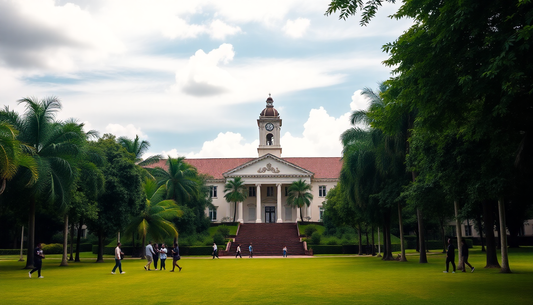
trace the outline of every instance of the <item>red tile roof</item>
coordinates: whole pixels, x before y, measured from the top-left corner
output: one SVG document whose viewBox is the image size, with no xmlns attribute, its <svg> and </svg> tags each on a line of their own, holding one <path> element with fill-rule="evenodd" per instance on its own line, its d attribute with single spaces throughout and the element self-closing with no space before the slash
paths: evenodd
<svg viewBox="0 0 533 305">
<path fill-rule="evenodd" d="M 315 173 L 314 178 L 339 178 L 340 172 L 342 165 L 342 161 L 340 157 L 296 157 L 292 158 L 282 158 L 283 160 Z M 199 159 L 185 159 L 186 162 L 196 167 L 199 173 L 210 175 L 216 179 L 222 179 L 224 178 L 222 174 L 247 162 L 254 160 L 255 158 L 201 158 Z M 152 168 L 157 167 L 166 168 L 166 160 L 162 160 L 156 163 L 146 167 Z"/>
</svg>

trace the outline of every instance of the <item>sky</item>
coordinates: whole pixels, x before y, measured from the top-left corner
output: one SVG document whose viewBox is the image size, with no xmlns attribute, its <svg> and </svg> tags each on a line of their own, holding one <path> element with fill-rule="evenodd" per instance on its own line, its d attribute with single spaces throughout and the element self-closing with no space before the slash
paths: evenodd
<svg viewBox="0 0 533 305">
<path fill-rule="evenodd" d="M 152 144 L 146 156 L 157 154 L 192 158 L 229 157 L 257 157 L 258 133 L 257 120 L 270 93 L 283 121 L 280 139 L 284 157 L 328 157 L 341 156 L 342 148 L 339 138 L 342 132 L 351 127 L 349 118 L 352 111 L 367 108 L 368 102 L 360 93 L 363 88 L 377 89 L 379 83 L 390 78 L 391 68 L 381 64 L 389 56 L 382 51 L 382 45 L 393 41 L 411 25 L 410 20 L 395 20 L 388 17 L 398 9 L 398 5 L 386 3 L 367 27 L 359 26 L 359 15 L 344 21 L 324 14 L 330 1 L 278 0 L 261 1 L 231 0 L 80 0 L 64 1 L 42 0 L 0 0 L 0 102 L 22 114 L 25 108 L 16 101 L 25 97 L 59 97 L 63 109 L 56 115 L 59 120 L 74 118 L 90 130 L 133 138 L 137 135 Z"/>
</svg>

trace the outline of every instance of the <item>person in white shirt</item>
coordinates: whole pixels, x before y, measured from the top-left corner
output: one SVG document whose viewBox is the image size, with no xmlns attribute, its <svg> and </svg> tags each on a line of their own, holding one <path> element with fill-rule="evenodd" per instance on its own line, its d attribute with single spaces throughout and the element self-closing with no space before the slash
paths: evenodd
<svg viewBox="0 0 533 305">
<path fill-rule="evenodd" d="M 152 245 L 152 244 L 151 240 L 147 246 L 146 245 L 145 253 L 147 261 L 147 263 L 144 267 L 144 269 L 150 271 L 150 266 L 153 260 L 153 256 L 154 252 Z"/>
<path fill-rule="evenodd" d="M 167 256 L 167 252 L 166 245 L 164 244 L 162 244 L 160 251 L 159 249 L 160 257 L 160 270 L 166 269 L 166 264 L 165 266 Z"/>
<path fill-rule="evenodd" d="M 114 274 L 115 274 L 115 270 L 117 269 L 118 266 L 120 274 L 123 274 L 126 273 L 122 271 L 121 264 L 122 255 L 124 255 L 120 248 L 121 244 L 120 241 L 118 244 L 117 242 L 117 246 L 115 249 L 115 261 L 116 263 L 111 273 Z"/>
<path fill-rule="evenodd" d="M 216 243 L 213 243 L 213 258 L 214 260 L 215 256 L 218 258 L 219 258 L 218 255 L 218 251 Z"/>
<path fill-rule="evenodd" d="M 235 258 L 237 258 L 237 256 L 240 256 L 241 260 L 242 258 L 241 251 L 241 247 L 240 247 L 241 245 L 239 244 L 236 250 L 236 254 Z"/>
</svg>

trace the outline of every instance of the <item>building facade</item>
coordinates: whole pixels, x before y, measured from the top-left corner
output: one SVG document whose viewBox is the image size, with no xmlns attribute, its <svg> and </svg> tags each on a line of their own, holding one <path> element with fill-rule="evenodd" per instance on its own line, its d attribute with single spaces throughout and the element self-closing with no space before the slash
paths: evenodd
<svg viewBox="0 0 533 305">
<path fill-rule="evenodd" d="M 342 164 L 341 157 L 296 157 L 286 158 L 282 157 L 282 147 L 280 141 L 282 122 L 279 113 L 273 106 L 273 100 L 270 96 L 266 101 L 266 106 L 260 114 L 257 123 L 259 138 L 258 156 L 254 158 L 208 158 L 188 159 L 184 160 L 197 168 L 199 173 L 206 174 L 211 177 L 207 182 L 211 189 L 212 202 L 216 209 L 205 210 L 213 222 L 224 222 L 233 221 L 233 216 L 236 208 L 235 221 L 243 223 L 287 223 L 300 221 L 300 209 L 295 208 L 287 205 L 288 188 L 292 182 L 302 179 L 312 186 L 313 201 L 309 207 L 302 208 L 303 218 L 310 221 L 318 221 L 322 220 L 323 206 L 327 192 L 337 184 Z M 227 181 L 240 176 L 248 189 L 248 197 L 244 202 L 234 203 L 226 202 L 224 195 L 224 187 Z"/>
</svg>

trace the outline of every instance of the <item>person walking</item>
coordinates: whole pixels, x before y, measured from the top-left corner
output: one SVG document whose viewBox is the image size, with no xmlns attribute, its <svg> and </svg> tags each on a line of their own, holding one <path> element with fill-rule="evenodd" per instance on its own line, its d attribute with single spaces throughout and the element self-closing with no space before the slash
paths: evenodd
<svg viewBox="0 0 533 305">
<path fill-rule="evenodd" d="M 147 261 L 147 263 L 144 267 L 145 270 L 150 271 L 150 266 L 153 260 L 153 256 L 154 252 L 152 245 L 152 244 L 151 240 L 148 245 L 147 245 L 145 249 L 145 253 Z"/>
<path fill-rule="evenodd" d="M 176 244 L 175 242 L 174 247 L 172 250 L 173 260 L 173 269 L 169 272 L 174 272 L 174 270 L 177 265 L 177 268 L 178 266 L 180 273 L 182 269 L 183 268 L 178 265 L 177 261 L 180 260 L 179 250 L 177 242 Z"/>
<path fill-rule="evenodd" d="M 449 264 L 451 263 L 453 268 L 453 272 L 451 273 L 455 273 L 456 269 L 456 266 L 454 261 L 455 259 L 455 249 L 451 240 L 452 239 L 448 239 L 448 243 L 446 261 L 446 271 L 442 271 L 445 273 L 448 273 L 449 269 Z"/>
<path fill-rule="evenodd" d="M 34 250 L 34 267 L 29 273 L 29 278 L 31 278 L 33 273 L 38 270 L 38 278 L 44 278 L 41 274 L 42 265 L 42 261 L 45 257 L 42 248 L 42 244 L 40 243 L 39 242 Z"/>
<path fill-rule="evenodd" d="M 154 253 L 153 257 L 154 269 L 157 270 L 158 270 L 157 266 L 159 258 L 159 256 L 160 252 L 159 247 L 157 243 L 154 246 Z"/>
<path fill-rule="evenodd" d="M 468 261 L 469 252 L 468 247 L 468 245 L 466 244 L 464 239 L 462 239 L 461 242 L 461 255 L 463 264 L 462 267 L 463 272 L 467 272 L 465 271 L 466 267 L 465 264 L 469 266 L 471 269 L 471 273 L 473 273 L 475 269 Z"/>
<path fill-rule="evenodd" d="M 236 259 L 238 255 L 242 260 L 241 249 L 241 245 L 239 244 L 236 250 L 236 254 L 235 257 Z"/>
<path fill-rule="evenodd" d="M 283 257 L 287 257 L 287 248 L 285 245 L 283 248 Z"/>
<path fill-rule="evenodd" d="M 216 244 L 214 241 L 213 246 L 213 260 L 216 256 L 217 259 L 219 259 L 218 253 L 218 249 Z"/>
<path fill-rule="evenodd" d="M 160 270 L 166 270 L 166 264 L 167 252 L 166 245 L 163 243 L 160 250 L 159 249 L 160 257 Z"/>
<path fill-rule="evenodd" d="M 124 255 L 120 248 L 121 244 L 120 242 L 117 243 L 117 247 L 115 249 L 115 265 L 111 273 L 114 274 L 118 266 L 120 274 L 124 274 L 126 273 L 122 271 L 121 264 L 122 255 Z"/>
<path fill-rule="evenodd" d="M 249 246 L 249 258 L 253 258 L 253 250 L 252 243 L 250 243 Z"/>
</svg>

